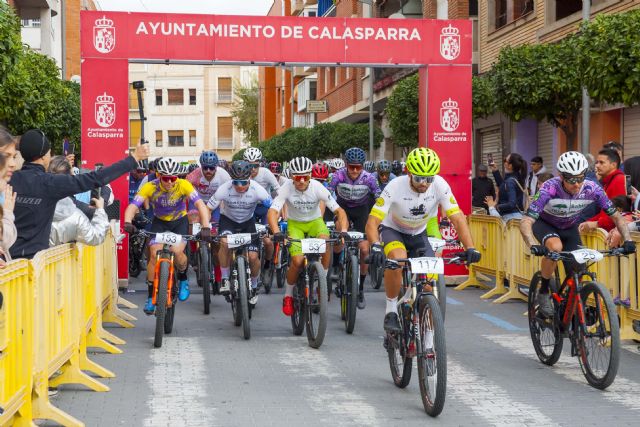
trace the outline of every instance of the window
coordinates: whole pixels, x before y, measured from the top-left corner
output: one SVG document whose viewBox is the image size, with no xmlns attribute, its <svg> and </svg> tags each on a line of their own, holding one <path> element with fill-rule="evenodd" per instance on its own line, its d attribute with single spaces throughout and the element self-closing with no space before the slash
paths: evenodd
<svg viewBox="0 0 640 427">
<path fill-rule="evenodd" d="M 155 131 L 156 147 L 162 147 L 163 143 L 162 142 L 162 138 L 163 134 L 162 130 L 157 130 Z"/>
<path fill-rule="evenodd" d="M 533 11 L 534 4 L 533 0 L 494 0 L 495 10 L 495 18 L 494 25 L 495 29 L 500 28 L 528 14 Z"/>
<path fill-rule="evenodd" d="M 129 89 L 129 110 L 134 109 L 132 110 L 138 109 L 137 96 L 137 90 L 132 87 L 134 86 L 130 86 Z"/>
<path fill-rule="evenodd" d="M 141 121 L 138 119 L 131 119 L 130 122 L 129 134 L 130 142 L 130 146 L 133 147 L 137 146 L 139 144 L 141 137 Z"/>
<path fill-rule="evenodd" d="M 167 90 L 168 94 L 168 105 L 184 105 L 184 93 L 183 89 L 169 89 Z"/>
<path fill-rule="evenodd" d="M 41 27 L 41 21 L 38 17 L 37 19 L 32 19 L 31 22 L 31 26 L 34 27 L 38 28 Z"/>
<path fill-rule="evenodd" d="M 169 130 L 168 133 L 168 146 L 171 147 L 180 147 L 184 146 L 184 131 L 182 130 Z"/>
<path fill-rule="evenodd" d="M 329 88 L 329 69 L 327 66 L 324 70 L 324 91 L 325 93 L 328 92 Z"/>
<path fill-rule="evenodd" d="M 309 99 L 312 100 L 316 100 L 317 98 L 317 81 L 315 80 L 313 80 L 309 82 Z"/>
<path fill-rule="evenodd" d="M 231 78 L 225 77 L 218 77 L 218 91 L 217 102 L 232 102 L 232 82 Z"/>
<path fill-rule="evenodd" d="M 340 68 L 336 67 L 334 69 L 334 86 L 338 86 L 339 80 L 339 69 Z"/>
<path fill-rule="evenodd" d="M 349 80 L 351 76 L 350 68 L 348 66 L 346 69 L 346 80 Z"/>
<path fill-rule="evenodd" d="M 232 117 L 217 117 L 217 128 L 218 144 L 218 148 L 224 148 L 229 149 L 233 148 L 233 126 Z"/>
<path fill-rule="evenodd" d="M 194 147 L 197 145 L 196 136 L 196 130 L 189 130 L 189 146 Z"/>
<path fill-rule="evenodd" d="M 155 92 L 155 105 L 158 106 L 162 106 L 163 102 L 163 98 L 162 89 L 156 89 Z"/>
<path fill-rule="evenodd" d="M 196 105 L 196 89 L 189 89 L 189 105 Z"/>
</svg>

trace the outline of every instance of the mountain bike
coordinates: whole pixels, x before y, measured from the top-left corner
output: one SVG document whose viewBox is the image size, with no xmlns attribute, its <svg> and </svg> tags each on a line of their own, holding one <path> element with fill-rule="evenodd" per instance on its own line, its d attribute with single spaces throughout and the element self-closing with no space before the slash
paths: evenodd
<svg viewBox="0 0 640 427">
<path fill-rule="evenodd" d="M 595 273 L 588 271 L 589 267 L 608 256 L 622 256 L 621 249 L 617 249 L 601 251 L 589 249 L 580 249 L 572 251 L 553 252 L 545 255 L 552 259 L 572 262 L 575 266 L 572 274 L 566 276 L 558 289 L 560 275 L 557 268 L 550 282 L 550 290 L 555 314 L 550 318 L 544 317 L 538 310 L 537 298 L 539 291 L 541 277 L 540 272 L 535 272 L 530 284 L 528 299 L 528 313 L 529 327 L 535 352 L 542 363 L 551 366 L 557 362 L 562 352 L 564 338 L 568 338 L 571 344 L 571 356 L 577 356 L 583 373 L 588 383 L 595 388 L 606 389 L 614 381 L 619 367 L 620 347 L 619 322 L 616 309 L 609 292 L 601 283 L 597 282 Z"/>
<path fill-rule="evenodd" d="M 404 388 L 410 383 L 412 368 L 412 359 L 417 356 L 418 375 L 423 407 L 428 415 L 435 417 L 440 414 L 444 406 L 446 392 L 447 370 L 447 360 L 444 325 L 439 302 L 433 292 L 437 284 L 437 275 L 444 274 L 444 263 L 460 264 L 464 262 L 465 253 L 458 253 L 449 258 L 423 257 L 400 259 L 387 259 L 384 265 L 385 269 L 402 269 L 402 285 L 398 305 L 398 312 L 401 328 L 400 332 L 387 332 L 384 341 L 384 346 L 387 351 L 392 378 L 397 387 Z"/>
<path fill-rule="evenodd" d="M 212 293 L 217 293 L 215 288 L 217 285 L 214 279 L 212 253 L 211 243 L 207 242 L 199 242 L 197 249 L 193 255 L 195 262 L 194 267 L 197 277 L 197 282 L 203 293 L 203 301 L 204 307 L 203 311 L 205 315 L 210 314 L 210 306 Z M 192 223 L 192 234 L 198 237 L 201 229 L 200 223 Z M 212 234 L 218 224 L 211 223 Z"/>
<path fill-rule="evenodd" d="M 250 321 L 252 314 L 252 307 L 248 300 L 251 298 L 250 270 L 248 253 L 249 251 L 249 245 L 257 239 L 261 239 L 267 232 L 262 231 L 254 233 L 243 233 L 222 235 L 218 235 L 216 239 L 218 241 L 225 237 L 227 241 L 227 247 L 231 250 L 230 293 L 226 298 L 231 305 L 234 322 L 235 326 L 242 326 L 243 335 L 244 339 L 248 340 L 251 334 L 250 327 Z"/>
<path fill-rule="evenodd" d="M 283 288 L 286 282 L 286 278 L 289 261 L 288 245 L 278 242 L 274 242 L 274 253 L 272 262 L 270 268 L 274 270 L 271 276 L 276 276 L 276 284 L 278 288 Z M 279 224 L 281 232 L 286 235 L 287 229 L 287 222 L 282 220 L 281 220 Z"/>
<path fill-rule="evenodd" d="M 327 250 L 327 244 L 335 243 L 339 239 L 306 238 L 308 239 L 287 239 L 289 247 L 294 242 L 300 242 L 304 258 L 304 262 L 293 291 L 294 311 L 291 317 L 293 331 L 295 335 L 301 335 L 306 326 L 307 339 L 310 347 L 319 348 L 323 342 L 326 330 L 327 317 L 328 295 L 326 276 L 324 269 L 320 261 L 321 255 Z"/>
<path fill-rule="evenodd" d="M 177 271 L 174 264 L 174 254 L 170 251 L 170 247 L 179 245 L 184 241 L 202 241 L 198 238 L 190 235 L 181 235 L 170 232 L 158 233 L 149 232 L 140 230 L 140 233 L 148 237 L 154 237 L 157 244 L 163 244 L 163 248 L 157 252 L 153 286 L 152 300 L 155 305 L 155 310 L 156 322 L 154 340 L 154 347 L 159 348 L 162 346 L 163 336 L 172 332 L 173 327 L 178 290 L 177 284 Z"/>
<path fill-rule="evenodd" d="M 145 235 L 139 231 L 142 230 L 151 222 L 148 218 L 141 213 L 137 213 L 132 222 L 138 231 L 129 234 L 129 264 L 128 268 L 130 277 L 138 277 L 143 268 L 143 259 L 147 240 Z"/>
<path fill-rule="evenodd" d="M 349 335 L 353 332 L 355 325 L 359 287 L 359 256 L 360 258 L 359 244 L 364 238 L 364 234 L 356 231 L 348 231 L 348 238 L 344 237 L 345 243 L 343 249 L 340 253 L 332 255 L 340 258 L 339 268 L 337 266 L 337 282 L 334 291 L 336 297 L 340 298 L 341 319 L 345 322 L 345 330 Z M 332 233 L 332 237 L 337 240 L 342 237 L 342 233 Z"/>
<path fill-rule="evenodd" d="M 275 271 L 275 267 L 273 261 L 268 268 L 261 268 L 261 283 L 263 287 L 266 294 L 269 294 L 271 291 L 272 284 Z M 266 254 L 264 242 L 260 238 L 259 247 L 259 258 L 263 266 Z M 257 223 L 256 224 L 256 231 L 262 233 L 267 234 L 267 226 Z"/>
</svg>

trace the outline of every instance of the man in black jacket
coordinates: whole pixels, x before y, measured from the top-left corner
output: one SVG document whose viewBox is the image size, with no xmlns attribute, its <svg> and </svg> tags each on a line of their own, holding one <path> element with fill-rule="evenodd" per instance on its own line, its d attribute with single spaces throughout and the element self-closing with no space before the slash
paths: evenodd
<svg viewBox="0 0 640 427">
<path fill-rule="evenodd" d="M 14 212 L 18 238 L 10 250 L 12 258 L 32 258 L 39 251 L 48 248 L 52 222 L 56 204 L 61 199 L 105 185 L 136 168 L 138 161 L 148 158 L 149 150 L 148 145 L 140 145 L 131 156 L 98 171 L 75 176 L 50 174 L 45 172 L 51 158 L 50 143 L 41 130 L 29 130 L 20 139 L 19 150 L 25 161 L 23 167 L 12 175 L 10 183 L 17 195 Z"/>
<path fill-rule="evenodd" d="M 495 188 L 493 181 L 489 178 L 487 176 L 488 169 L 486 165 L 480 164 L 477 169 L 477 176 L 472 179 L 472 206 L 475 208 L 483 208 L 487 214 L 488 212 L 488 207 L 485 201 L 486 196 L 490 196 L 495 199 L 496 195 Z"/>
</svg>

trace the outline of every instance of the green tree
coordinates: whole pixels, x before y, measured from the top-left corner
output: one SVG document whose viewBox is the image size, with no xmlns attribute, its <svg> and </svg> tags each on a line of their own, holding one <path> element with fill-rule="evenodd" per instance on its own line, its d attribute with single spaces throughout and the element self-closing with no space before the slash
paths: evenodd
<svg viewBox="0 0 640 427">
<path fill-rule="evenodd" d="M 496 104 L 498 109 L 516 122 L 526 118 L 533 118 L 540 121 L 545 120 L 563 131 L 567 139 L 569 149 L 574 149 L 577 135 L 577 119 L 582 101 L 582 94 L 580 74 L 576 64 L 579 53 L 576 46 L 575 37 L 570 36 L 555 44 L 522 45 L 517 47 L 506 47 L 502 49 L 493 70 L 495 78 Z"/>
<path fill-rule="evenodd" d="M 231 115 L 233 119 L 235 127 L 244 133 L 247 141 L 251 144 L 257 143 L 259 139 L 259 88 L 257 79 L 253 79 L 248 86 L 243 86 L 238 82 L 236 82 L 234 91 L 235 95 L 235 100 L 231 110 Z"/>
<path fill-rule="evenodd" d="M 419 78 L 417 73 L 402 80 L 397 84 L 388 100 L 385 110 L 388 116 L 394 145 L 401 147 L 416 147 L 418 143 L 419 129 L 418 119 L 419 101 Z"/>
<path fill-rule="evenodd" d="M 588 87 L 590 95 L 595 99 L 613 104 L 620 103 L 630 106 L 640 102 L 640 10 L 634 10 L 629 12 L 617 14 L 599 14 L 591 22 L 583 24 L 579 34 L 577 46 L 580 52 L 578 67 L 583 73 L 584 83 Z"/>
<path fill-rule="evenodd" d="M 244 155 L 244 153 L 246 149 L 241 149 L 232 156 L 232 161 L 242 160 Z"/>
<path fill-rule="evenodd" d="M 490 72 L 478 76 L 474 76 L 472 82 L 473 110 L 473 116 L 474 120 L 480 118 L 485 118 L 495 113 L 496 111 L 495 88 L 494 78 L 493 74 Z"/>
</svg>

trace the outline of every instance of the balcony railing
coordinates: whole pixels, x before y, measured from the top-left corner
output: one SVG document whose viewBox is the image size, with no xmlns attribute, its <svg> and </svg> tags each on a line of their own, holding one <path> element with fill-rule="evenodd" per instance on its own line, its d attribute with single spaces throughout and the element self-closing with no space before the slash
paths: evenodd
<svg viewBox="0 0 640 427">
<path fill-rule="evenodd" d="M 216 101 L 219 103 L 231 103 L 233 100 L 233 91 L 219 91 L 217 92 Z"/>
<path fill-rule="evenodd" d="M 220 149 L 232 149 L 234 145 L 234 141 L 232 137 L 218 137 L 218 141 L 217 148 Z"/>
</svg>

